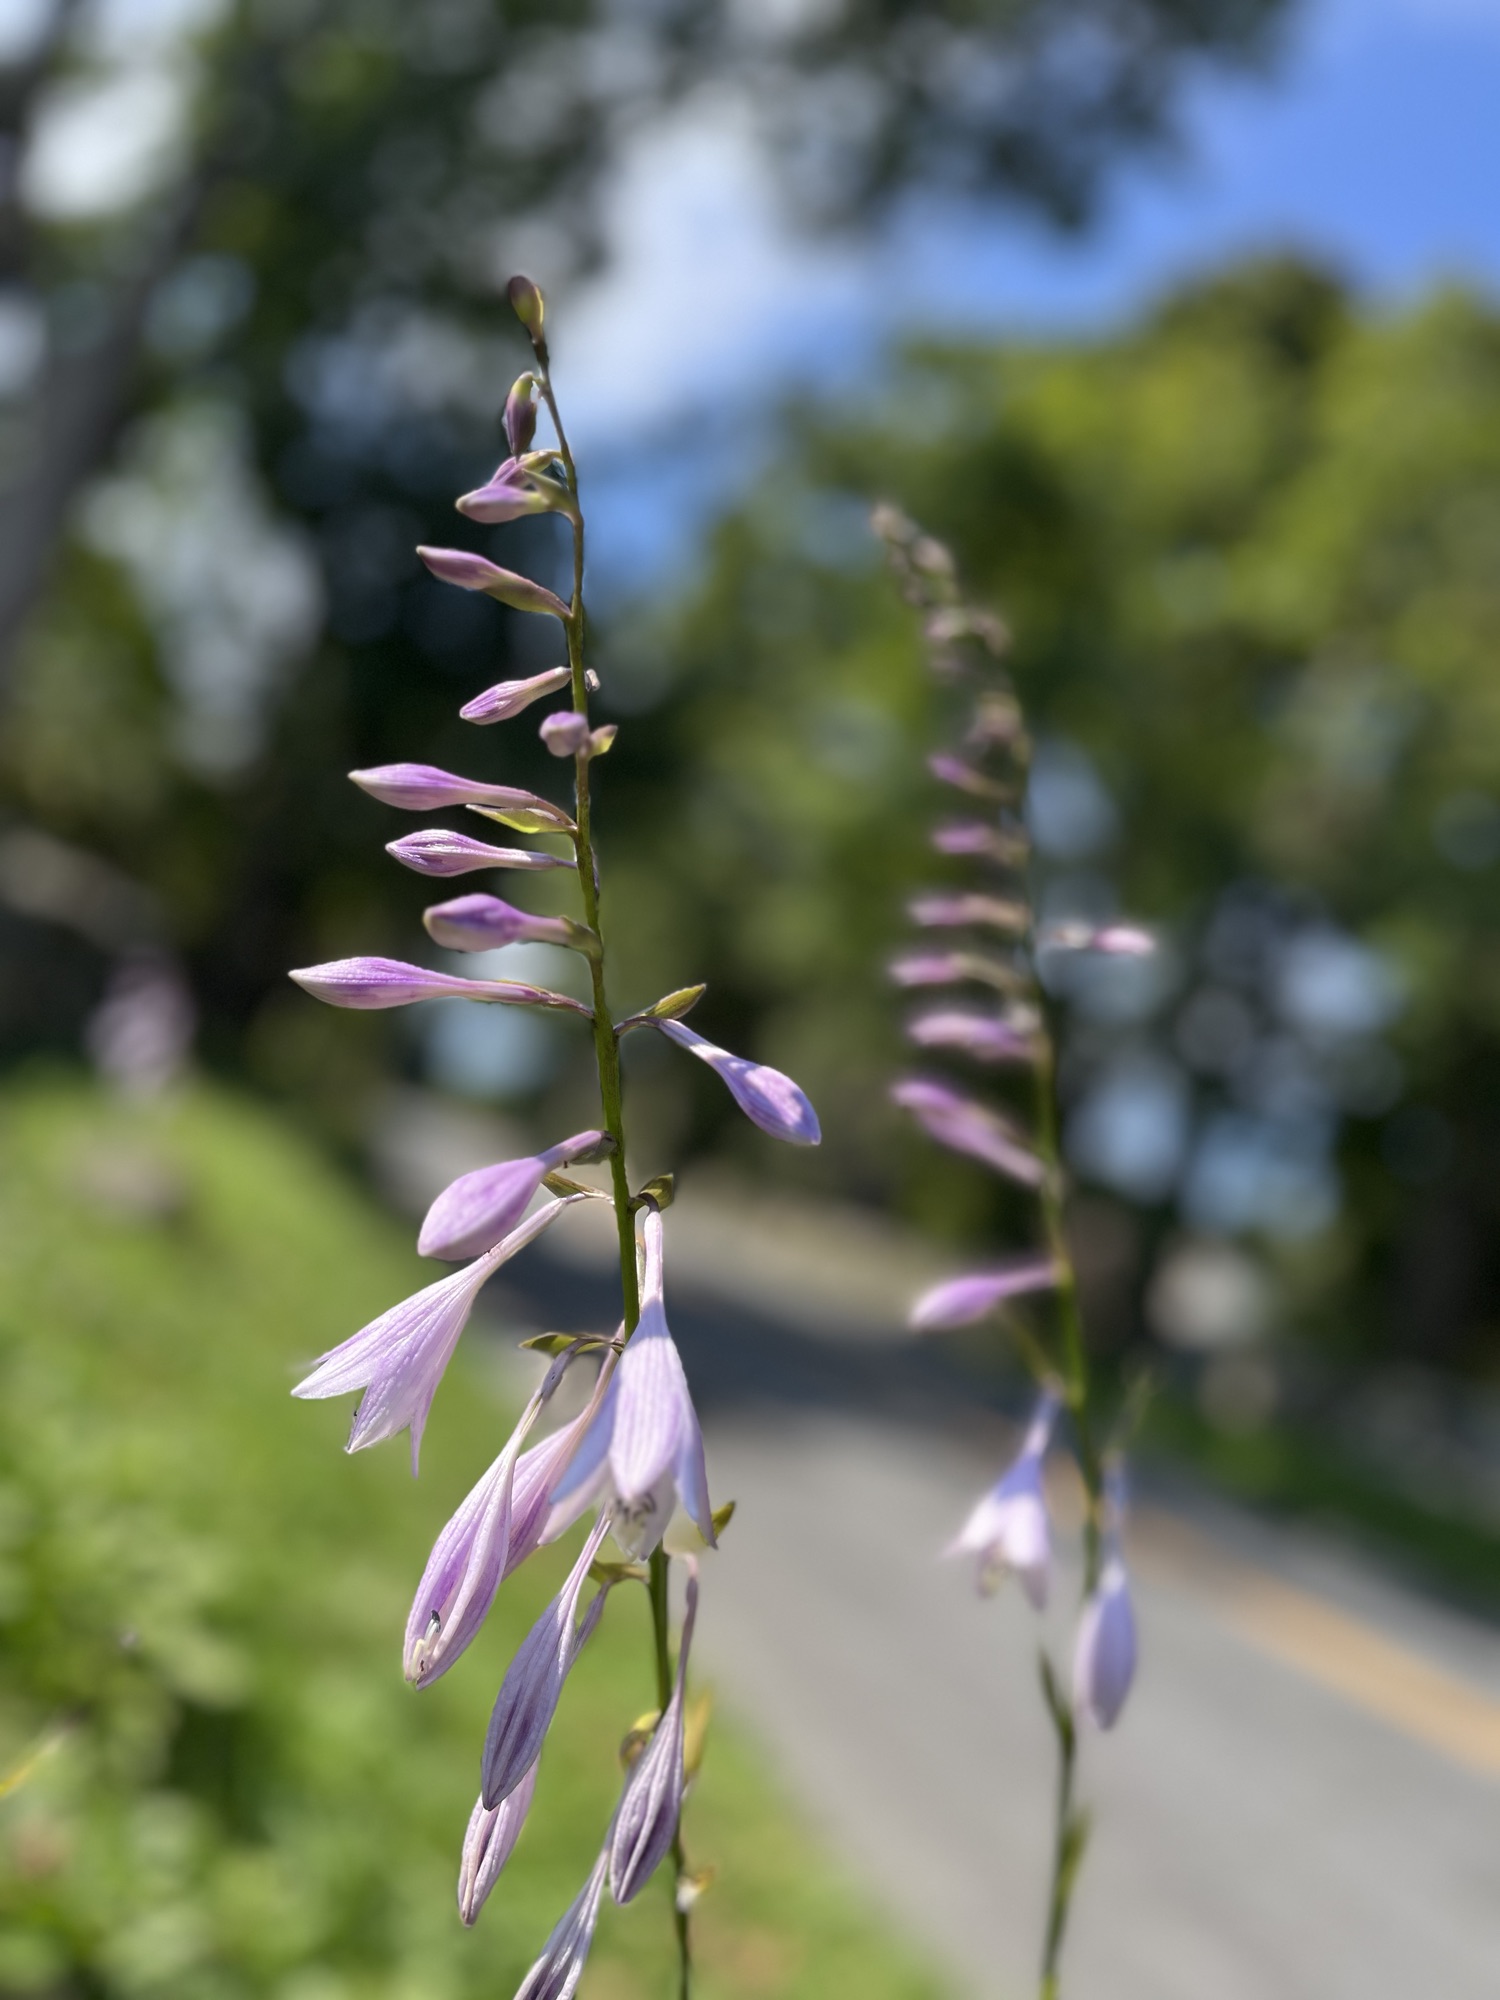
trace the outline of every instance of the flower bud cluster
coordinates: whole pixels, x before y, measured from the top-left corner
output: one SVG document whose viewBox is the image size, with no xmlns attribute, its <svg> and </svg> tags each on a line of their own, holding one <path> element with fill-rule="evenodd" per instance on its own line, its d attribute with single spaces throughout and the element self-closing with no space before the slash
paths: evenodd
<svg viewBox="0 0 1500 2000">
<path fill-rule="evenodd" d="M 1025 813 L 1032 748 L 1020 702 L 1004 668 L 1010 638 L 1001 620 L 963 599 L 952 556 L 897 509 L 877 508 L 874 523 L 904 597 L 919 614 L 931 672 L 965 707 L 958 742 L 927 760 L 934 781 L 965 798 L 966 817 L 939 821 L 930 838 L 934 852 L 967 874 L 911 901 L 908 913 L 927 938 L 888 967 L 893 983 L 907 990 L 967 989 L 909 1015 L 905 1035 L 926 1057 L 967 1059 L 992 1073 L 988 1089 L 929 1072 L 900 1079 L 890 1094 L 936 1142 L 1000 1176 L 1036 1200 L 1038 1243 L 1020 1255 L 944 1281 L 916 1301 L 910 1324 L 924 1334 L 998 1319 L 1008 1328 L 1037 1382 L 1037 1397 L 1019 1453 L 974 1508 L 946 1553 L 974 1558 L 980 1591 L 990 1593 L 1010 1574 L 1038 1612 L 1048 1603 L 1054 1544 L 1043 1473 L 1048 1452 L 1065 1412 L 1088 1504 L 1083 1547 L 1084 1596 L 1074 1635 L 1071 1704 L 1048 1661 L 1043 1678 L 1065 1768 L 1057 1852 L 1065 1853 L 1079 1825 L 1070 1805 L 1077 1723 L 1109 1729 L 1119 1716 L 1136 1668 L 1135 1623 L 1122 1547 L 1123 1479 L 1095 1438 L 1096 1413 L 1063 1219 L 1063 1169 L 1058 1150 L 1054 1052 L 1037 958 L 1059 950 L 1133 954 L 1152 950 L 1150 935 L 1127 925 L 1037 927 L 1026 873 L 1031 849 Z M 1029 1295 L 1050 1298 L 1054 1325 L 1044 1334 L 1021 1318 L 1016 1303 Z M 1030 1086 L 1030 1117 L 994 1095 L 1018 1084 Z M 1071 1894 L 1071 1868 L 1054 1883 L 1054 1915 Z"/>
<path fill-rule="evenodd" d="M 343 1009 L 389 1009 L 441 997 L 555 1010 L 588 1023 L 600 1082 L 599 1123 L 522 1157 L 498 1161 L 461 1176 L 435 1198 L 420 1228 L 418 1252 L 461 1266 L 390 1309 L 324 1356 L 292 1393 L 313 1400 L 359 1392 L 347 1449 L 354 1451 L 408 1431 L 414 1476 L 430 1407 L 485 1282 L 572 1207 L 589 1200 L 612 1201 L 623 1251 L 621 1321 L 613 1335 L 547 1336 L 552 1365 L 498 1454 L 438 1536 L 414 1597 L 403 1644 L 406 1678 L 425 1690 L 455 1665 L 480 1630 L 507 1578 L 538 1549 L 593 1515 L 567 1579 L 517 1651 L 500 1685 L 481 1757 L 480 1793 L 463 1842 L 457 1901 L 463 1923 L 473 1924 L 523 1830 L 545 1742 L 571 1669 L 620 1583 L 647 1583 L 661 1713 L 628 1774 L 598 1860 L 519 1991 L 528 2000 L 572 1994 L 582 1973 L 606 1884 L 619 1904 L 631 1902 L 668 1853 L 676 1860 L 676 1928 L 686 1964 L 686 1910 L 703 1878 L 684 1869 L 678 1824 L 687 1775 L 684 1752 L 686 1673 L 698 1598 L 696 1558 L 686 1555 L 686 1614 L 673 1670 L 667 1647 L 669 1560 L 663 1537 L 675 1514 L 696 1547 L 713 1547 L 728 1510 L 713 1511 L 698 1415 L 664 1308 L 664 1221 L 670 1177 L 656 1176 L 632 1194 L 627 1174 L 618 1046 L 623 1035 L 650 1026 L 715 1071 L 760 1130 L 795 1145 L 818 1143 L 817 1115 L 790 1077 L 715 1046 L 682 1023 L 704 988 L 681 989 L 618 1024 L 607 1013 L 598 870 L 590 834 L 590 764 L 613 745 L 615 726 L 592 724 L 587 705 L 599 682 L 582 662 L 581 525 L 575 469 L 556 416 L 538 288 L 516 278 L 509 297 L 530 337 L 537 365 L 512 386 L 502 416 L 511 455 L 485 485 L 456 502 L 461 514 L 488 525 L 548 508 L 571 522 L 576 543 L 572 601 L 469 550 L 419 549 L 437 579 L 561 622 L 568 662 L 491 688 L 461 708 L 462 719 L 484 726 L 515 720 L 536 702 L 565 691 L 566 705 L 541 720 L 540 740 L 575 771 L 572 809 L 515 787 L 407 762 L 353 772 L 353 781 L 382 805 L 423 814 L 459 807 L 569 850 L 494 846 L 439 825 L 391 841 L 387 852 L 415 873 L 440 878 L 489 870 L 573 872 L 580 915 L 533 915 L 490 893 L 463 894 L 428 908 L 423 924 L 437 945 L 462 953 L 538 941 L 578 952 L 589 966 L 591 1004 L 525 981 L 470 977 L 377 956 L 304 967 L 290 975 L 312 996 Z M 571 1421 L 531 1441 L 566 1373 L 589 1356 L 600 1362 L 587 1407 Z M 612 1192 L 562 1176 L 562 1168 L 605 1161 Z M 533 450 L 541 407 L 556 425 L 556 446 Z M 602 1555 L 612 1538 L 623 1560 Z"/>
</svg>

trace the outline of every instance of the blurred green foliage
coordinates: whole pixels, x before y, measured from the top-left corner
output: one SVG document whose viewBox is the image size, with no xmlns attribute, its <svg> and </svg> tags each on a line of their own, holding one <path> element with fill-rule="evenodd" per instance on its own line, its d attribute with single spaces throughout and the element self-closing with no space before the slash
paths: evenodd
<svg viewBox="0 0 1500 2000">
<path fill-rule="evenodd" d="M 903 890 L 942 877 L 924 828 L 955 803 L 925 777 L 923 755 L 945 729 L 941 692 L 925 685 L 912 619 L 878 571 L 863 517 L 871 497 L 893 497 L 956 550 L 966 580 L 1013 623 L 1015 676 L 1042 737 L 1084 751 L 1113 801 L 1116 836 L 1083 858 L 1050 857 L 1048 872 L 1164 928 L 1170 947 L 1154 992 L 1079 1012 L 1067 1072 L 1076 1101 L 1118 1061 L 1151 1059 L 1179 1076 L 1192 1104 L 1192 1140 L 1178 1185 L 1120 1187 L 1148 1216 L 1126 1256 L 1137 1298 L 1174 1202 L 1191 1226 L 1252 1228 L 1275 1237 L 1290 1312 L 1333 1344 L 1493 1367 L 1500 1344 L 1500 933 L 1493 922 L 1500 835 L 1500 320 L 1483 301 L 1453 291 L 1397 313 L 1362 310 L 1324 273 L 1268 261 L 1193 286 L 1125 335 L 1076 344 L 919 346 L 896 361 L 881 392 L 835 413 L 795 410 L 759 489 L 715 531 L 707 571 L 673 612 L 618 637 L 620 674 L 669 688 L 647 730 L 625 729 L 610 778 L 632 801 L 638 858 L 711 988 L 700 1019 L 792 1068 L 820 1104 L 830 1144 L 808 1168 L 875 1195 L 896 1186 L 919 1213 L 962 1232 L 977 1224 L 975 1182 L 896 1130 L 877 1083 L 900 1060 L 880 961 L 901 933 Z M 1226 1220 L 1192 1179 L 1195 1149 L 1240 1140 L 1305 1145 L 1303 1213 Z M 1336 1218 L 1319 1212 L 1318 1149 L 1335 1149 L 1343 1194 Z"/>
<path fill-rule="evenodd" d="M 308 1151 L 243 1102 L 204 1090 L 134 1108 L 59 1078 L 8 1090 L 0 1139 L 0 1815 L 0 1991 L 44 1995 L 223 1997 L 457 1996 L 511 1990 L 586 1872 L 616 1794 L 618 1739 L 651 1698 L 646 1604 L 622 1591 L 572 1677 L 521 1847 L 473 1933 L 458 1924 L 453 1887 L 488 1708 L 505 1661 L 567 1566 L 565 1553 L 546 1551 L 508 1583 L 488 1626 L 458 1670 L 419 1698 L 400 1679 L 400 1630 L 430 1539 L 497 1447 L 506 1425 L 492 1347 L 472 1335 L 441 1391 L 415 1486 L 403 1447 L 342 1457 L 343 1411 L 288 1398 L 298 1365 L 425 1277 L 390 1227 Z M 686 1824 L 691 1856 L 720 1870 L 695 1920 L 705 1994 L 928 1996 L 937 1990 L 837 1879 L 786 1813 L 734 1723 L 717 1720 Z M 660 1990 L 671 1954 L 665 1892 L 656 1884 L 626 1917 L 605 1913 L 588 1991 L 615 2000 Z"/>
</svg>

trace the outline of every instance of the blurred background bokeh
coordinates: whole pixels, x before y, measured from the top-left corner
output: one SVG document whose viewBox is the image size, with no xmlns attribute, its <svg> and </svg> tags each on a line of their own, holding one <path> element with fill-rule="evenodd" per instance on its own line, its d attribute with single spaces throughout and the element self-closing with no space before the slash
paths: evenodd
<svg viewBox="0 0 1500 2000">
<path fill-rule="evenodd" d="M 315 1006 L 285 969 L 361 951 L 422 958 L 423 886 L 381 851 L 400 826 L 343 773 L 407 757 L 555 792 L 558 773 L 524 723 L 478 736 L 455 711 L 490 682 L 555 663 L 553 628 L 429 579 L 413 547 L 456 541 L 555 581 L 560 523 L 475 531 L 451 507 L 501 456 L 498 408 L 527 351 L 502 297 L 516 268 L 542 281 L 589 513 L 594 659 L 620 740 L 597 777 L 618 1007 L 703 978 L 702 1031 L 796 1074 L 823 1114 L 817 1154 L 768 1146 L 698 1066 L 631 1049 L 638 1171 L 699 1167 L 700 1344 L 710 1410 L 837 1403 L 842 1369 L 883 1422 L 918 1413 L 934 1456 L 969 1449 L 966 1408 L 1003 1422 L 1017 1385 L 978 1343 L 905 1377 L 898 1334 L 907 1275 L 1015 1231 L 1009 1203 L 906 1130 L 884 1096 L 903 1049 L 883 966 L 933 865 L 925 752 L 942 720 L 912 626 L 867 532 L 871 501 L 895 499 L 954 547 L 970 587 L 1004 613 L 1039 747 L 1033 825 L 1045 908 L 1149 923 L 1161 950 L 1069 982 L 1063 1090 L 1082 1282 L 1104 1366 L 1155 1375 L 1142 1476 L 1397 1567 L 1408 1595 L 1377 1608 L 1425 1658 L 1464 1647 L 1420 1607 L 1461 1597 L 1478 1633 L 1500 1603 L 1500 754 L 1500 10 L 1486 0 L 0 0 L 0 1785 L 0 1990 L 54 1995 L 459 1994 L 518 1974 L 582 1866 L 608 1791 L 612 1680 L 639 1669 L 625 1633 L 602 1645 L 545 1828 L 489 1941 L 457 1935 L 447 1885 L 488 1691 L 408 1699 L 386 1643 L 427 1537 L 474 1474 L 520 1378 L 483 1353 L 417 1512 L 400 1466 L 338 1459 L 336 1428 L 285 1402 L 292 1368 L 418 1279 L 397 1211 L 500 1144 L 589 1122 L 587 1049 L 553 1019 L 447 1003 L 363 1018 Z M 887 1942 L 835 1806 L 761 1770 L 757 1681 L 727 1663 L 722 1792 L 701 1811 L 727 1880 L 704 1904 L 708 1978 L 723 1993 L 924 1993 L 986 1986 L 966 1943 Z M 816 1366 L 776 1345 L 713 1359 L 715 1309 L 812 1329 Z M 491 1316 L 523 1333 L 593 1299 L 541 1265 Z M 621 1923 L 603 1945 L 597 1994 L 654 1992 L 656 1949 Z M 541 1583 L 490 1634 L 494 1665 L 540 1602 Z M 715 1217 L 759 1231 L 737 1264 Z M 496 955 L 562 977 L 545 947 Z M 1463 1963 L 1497 1969 L 1494 1923 Z"/>
</svg>

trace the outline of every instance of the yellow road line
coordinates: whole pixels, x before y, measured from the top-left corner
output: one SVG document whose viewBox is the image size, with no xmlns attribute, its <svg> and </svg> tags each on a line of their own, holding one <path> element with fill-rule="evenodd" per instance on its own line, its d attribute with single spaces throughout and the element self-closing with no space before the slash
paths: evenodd
<svg viewBox="0 0 1500 2000">
<path fill-rule="evenodd" d="M 1228 1626 L 1249 1643 L 1472 1772 L 1500 1779 L 1500 1702 L 1345 1612 L 1304 1591 L 1236 1559 L 1176 1517 L 1144 1508 L 1138 1517 L 1138 1546 L 1148 1568 L 1157 1567 L 1205 1592 Z"/>
</svg>

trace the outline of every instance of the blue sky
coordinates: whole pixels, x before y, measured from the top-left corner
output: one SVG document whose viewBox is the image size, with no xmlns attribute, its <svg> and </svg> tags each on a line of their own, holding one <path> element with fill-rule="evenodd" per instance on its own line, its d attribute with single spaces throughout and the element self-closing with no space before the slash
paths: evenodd
<svg viewBox="0 0 1500 2000">
<path fill-rule="evenodd" d="M 760 411 L 795 382 L 845 388 L 875 364 L 890 339 L 912 329 L 1089 333 L 1124 321 L 1175 281 L 1256 249 L 1296 247 L 1327 259 L 1374 300 L 1401 301 L 1442 280 L 1460 279 L 1500 294 L 1500 0 L 1305 0 L 1282 62 L 1268 78 L 1199 77 L 1186 96 L 1180 154 L 1123 168 L 1094 230 L 1066 241 L 998 206 L 913 219 L 873 244 L 812 245 L 787 233 L 743 117 L 720 101 L 648 136 L 616 185 L 613 270 L 559 316 L 556 354 L 579 438 L 604 476 L 600 582 L 620 582 L 688 546 L 693 520 L 752 463 Z M 678 459 L 668 525 L 642 514 L 633 463 L 640 436 L 691 413 L 702 438 L 697 465 Z"/>
</svg>

